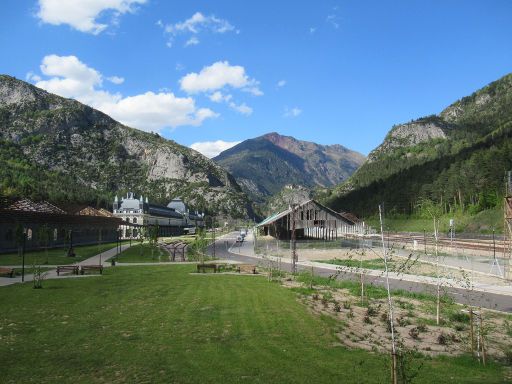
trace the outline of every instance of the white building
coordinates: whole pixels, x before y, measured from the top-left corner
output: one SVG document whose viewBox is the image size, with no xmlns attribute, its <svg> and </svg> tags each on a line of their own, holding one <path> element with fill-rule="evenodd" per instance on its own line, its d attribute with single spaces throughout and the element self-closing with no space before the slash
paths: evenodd
<svg viewBox="0 0 512 384">
<path fill-rule="evenodd" d="M 114 200 L 113 209 L 113 215 L 120 218 L 128 224 L 121 227 L 121 238 L 137 238 L 141 227 L 152 226 L 158 225 L 160 229 L 160 236 L 167 236 L 176 235 L 184 233 L 186 228 L 190 227 L 203 226 L 203 216 L 197 213 L 191 213 L 183 201 L 178 198 L 173 200 L 166 206 L 158 205 L 149 203 L 146 196 L 145 201 L 142 195 L 139 199 L 135 198 L 133 193 L 129 192 L 126 196 L 120 199 L 116 196 Z"/>
</svg>

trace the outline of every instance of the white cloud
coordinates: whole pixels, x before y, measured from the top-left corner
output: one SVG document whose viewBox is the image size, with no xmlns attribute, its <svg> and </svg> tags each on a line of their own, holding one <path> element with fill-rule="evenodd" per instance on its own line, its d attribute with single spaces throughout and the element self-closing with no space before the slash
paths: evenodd
<svg viewBox="0 0 512 384">
<path fill-rule="evenodd" d="M 34 72 L 30 71 L 25 76 L 26 81 L 32 81 L 36 82 L 41 80 L 41 77 L 38 75 L 34 74 Z"/>
<path fill-rule="evenodd" d="M 217 103 L 223 102 L 227 102 L 231 100 L 232 99 L 232 95 L 230 94 L 225 95 L 220 92 L 221 91 L 217 91 L 212 94 L 209 97 L 210 100 Z"/>
<path fill-rule="evenodd" d="M 314 34 L 315 33 L 317 28 L 315 27 L 310 27 L 309 30 L 310 34 Z"/>
<path fill-rule="evenodd" d="M 190 147 L 195 150 L 210 158 L 217 156 L 220 153 L 240 143 L 240 141 L 230 142 L 219 140 L 216 141 L 198 142 L 192 144 Z"/>
<path fill-rule="evenodd" d="M 177 97 L 171 91 L 147 92 L 137 95 L 125 97 L 118 93 L 114 94 L 102 89 L 103 77 L 101 73 L 83 63 L 75 56 L 65 56 L 49 55 L 44 58 L 40 67 L 41 71 L 49 79 L 37 80 L 34 75 L 29 73 L 36 86 L 65 97 L 73 98 L 100 110 L 110 115 L 124 124 L 147 131 L 159 131 L 164 128 L 169 127 L 173 128 L 187 125 L 196 126 L 201 125 L 204 120 L 219 116 L 215 112 L 209 109 L 196 107 L 194 98 L 188 97 Z M 121 77 L 113 76 L 109 80 L 120 81 Z"/>
<path fill-rule="evenodd" d="M 258 88 L 259 82 L 254 79 L 249 78 L 242 66 L 231 65 L 226 61 L 219 61 L 209 66 L 205 67 L 198 73 L 189 73 L 180 80 L 181 89 L 191 94 L 201 92 L 216 91 L 228 86 L 252 93 L 254 95 L 259 96 L 263 94 Z"/>
<path fill-rule="evenodd" d="M 239 32 L 235 27 L 226 20 L 217 17 L 213 15 L 205 16 L 200 12 L 196 12 L 187 20 L 173 24 L 164 24 L 160 19 L 157 23 L 157 25 L 163 28 L 165 33 L 170 37 L 167 43 L 168 47 L 172 47 L 175 38 L 180 35 L 195 35 L 208 32 L 222 34 L 234 31 L 238 34 Z M 186 46 L 198 44 L 196 43 L 189 44 L 190 41 L 198 41 L 198 39 L 194 40 L 190 37 L 185 45 Z"/>
<path fill-rule="evenodd" d="M 279 87 L 280 88 L 285 86 L 286 84 L 286 80 L 281 80 L 277 82 L 277 87 Z"/>
<path fill-rule="evenodd" d="M 106 29 L 110 25 L 105 23 L 100 23 L 97 19 L 103 16 L 109 11 L 112 16 L 110 23 L 112 25 L 116 25 L 121 14 L 135 12 L 137 5 L 143 4 L 148 0 L 64 0 L 39 0 L 39 9 L 36 16 L 43 22 L 54 25 L 66 24 L 80 31 L 97 35 Z"/>
<path fill-rule="evenodd" d="M 198 38 L 194 36 L 193 36 L 188 40 L 187 41 L 184 46 L 186 47 L 196 45 L 198 45 L 200 42 Z"/>
<path fill-rule="evenodd" d="M 146 93 L 121 99 L 117 102 L 104 105 L 103 111 L 115 118 L 130 126 L 137 127 L 147 131 L 158 131 L 165 127 L 192 126 L 198 126 L 202 124 L 205 119 L 217 117 L 219 115 L 207 108 L 196 108 L 194 99 L 189 97 L 185 98 L 176 97 L 173 93 L 160 93 L 146 92 Z"/>
<path fill-rule="evenodd" d="M 238 112 L 244 115 L 251 115 L 253 111 L 253 109 L 245 104 L 245 103 L 238 105 L 233 102 L 228 103 L 229 107 Z"/>
<path fill-rule="evenodd" d="M 285 117 L 289 117 L 293 118 L 299 116 L 302 112 L 302 110 L 296 107 L 289 109 L 291 108 L 286 107 L 283 116 Z"/>
<path fill-rule="evenodd" d="M 331 14 L 327 16 L 326 20 L 328 24 L 329 24 L 336 29 L 338 29 L 340 25 L 339 24 L 339 19 L 337 15 L 335 14 Z M 336 10 L 335 8 L 334 10 Z"/>
<path fill-rule="evenodd" d="M 126 80 L 122 77 L 114 76 L 110 76 L 112 77 L 108 77 L 107 80 L 117 85 L 121 84 Z"/>
<path fill-rule="evenodd" d="M 208 30 L 217 33 L 224 33 L 234 31 L 235 27 L 226 20 L 218 18 L 213 15 L 205 16 L 200 12 L 197 12 L 188 19 L 183 22 L 165 25 L 165 32 L 176 35 L 180 33 L 191 33 L 196 34 L 204 30 Z"/>
</svg>

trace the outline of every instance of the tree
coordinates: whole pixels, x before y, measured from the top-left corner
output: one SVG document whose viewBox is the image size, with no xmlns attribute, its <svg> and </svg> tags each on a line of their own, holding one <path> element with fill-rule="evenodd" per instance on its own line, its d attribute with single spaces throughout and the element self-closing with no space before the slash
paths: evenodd
<svg viewBox="0 0 512 384">
<path fill-rule="evenodd" d="M 430 200 L 425 199 L 420 202 L 420 211 L 425 215 L 429 216 L 433 220 L 434 232 L 435 247 L 436 269 L 436 286 L 437 290 L 436 301 L 436 322 L 438 326 L 440 322 L 440 301 L 441 281 L 439 259 L 439 253 L 438 248 L 439 240 L 438 236 L 439 230 L 439 219 L 442 214 L 443 209 L 441 205 Z"/>
</svg>

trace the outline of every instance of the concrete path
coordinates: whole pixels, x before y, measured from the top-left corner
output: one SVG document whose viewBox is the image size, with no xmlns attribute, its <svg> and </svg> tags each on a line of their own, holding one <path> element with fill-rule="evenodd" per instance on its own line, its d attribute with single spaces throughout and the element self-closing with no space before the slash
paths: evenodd
<svg viewBox="0 0 512 384">
<path fill-rule="evenodd" d="M 111 266 L 109 260 L 117 254 L 117 248 L 113 248 L 84 260 L 76 263 L 68 264 L 71 265 L 76 265 L 80 266 L 85 265 L 99 265 L 101 264 L 105 267 Z M 86 275 L 75 275 L 67 272 L 58 276 L 57 275 L 56 269 L 52 269 L 45 271 L 45 280 L 49 279 L 70 278 L 80 278 L 84 277 L 95 276 L 90 274 Z M 23 282 L 21 275 L 13 278 L 5 277 L 0 277 L 0 286 L 5 286 Z M 33 274 L 26 274 L 24 281 L 29 282 L 33 281 L 34 277 Z M 121 245 L 121 251 L 122 251 L 130 247 L 130 244 L 125 244 Z M 46 265 L 41 267 L 47 267 Z"/>
</svg>

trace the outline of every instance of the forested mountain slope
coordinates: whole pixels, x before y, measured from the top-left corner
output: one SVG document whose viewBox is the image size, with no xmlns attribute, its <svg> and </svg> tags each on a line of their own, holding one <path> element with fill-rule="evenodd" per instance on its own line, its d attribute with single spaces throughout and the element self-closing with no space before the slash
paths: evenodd
<svg viewBox="0 0 512 384">
<path fill-rule="evenodd" d="M 366 162 L 344 183 L 336 187 L 323 197 L 324 202 L 338 210 L 348 210 L 361 215 L 370 215 L 376 212 L 378 204 L 384 202 L 388 211 L 412 213 L 421 199 L 426 198 L 442 203 L 445 210 L 457 208 L 476 211 L 496 205 L 504 191 L 504 176 L 506 171 L 512 169 L 512 73 L 449 106 L 439 114 L 423 118 L 393 127 L 381 145 L 371 152 Z"/>
<path fill-rule="evenodd" d="M 248 216 L 248 200 L 232 176 L 212 161 L 195 151 L 154 134 L 144 132 L 122 125 L 105 114 L 76 101 L 56 96 L 27 83 L 5 75 L 0 75 L 0 194 L 15 195 L 58 202 L 66 201 L 83 202 L 104 206 L 110 204 L 115 194 L 131 190 L 149 197 L 154 202 L 166 203 L 173 197 L 180 196 L 197 209 L 240 217 Z"/>
</svg>

